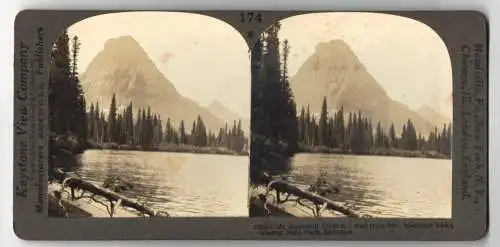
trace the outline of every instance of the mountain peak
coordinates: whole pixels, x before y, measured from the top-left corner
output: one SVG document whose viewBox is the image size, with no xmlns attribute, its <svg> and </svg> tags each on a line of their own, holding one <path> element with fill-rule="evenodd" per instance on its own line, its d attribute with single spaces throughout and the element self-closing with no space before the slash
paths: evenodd
<svg viewBox="0 0 500 247">
<path fill-rule="evenodd" d="M 118 106 L 122 106 L 131 102 L 135 108 L 144 108 L 151 107 L 151 111 L 157 113 L 164 119 L 170 118 L 175 122 L 182 120 L 189 122 L 195 121 L 199 114 L 203 119 L 208 128 L 217 129 L 223 126 L 223 122 L 197 103 L 179 94 L 174 85 L 156 66 L 142 47 L 132 36 L 121 36 L 107 41 L 102 49 L 92 60 L 86 70 L 80 78 L 87 102 L 94 102 L 98 101 L 105 106 L 109 105 L 113 94 L 115 94 Z"/>
<path fill-rule="evenodd" d="M 329 41 L 325 42 L 321 42 L 316 45 L 316 51 L 320 51 L 324 49 L 338 48 L 351 50 L 350 49 L 350 48 L 344 40 L 340 39 L 336 39 Z"/>
<path fill-rule="evenodd" d="M 351 48 L 344 40 L 340 39 L 336 39 L 326 42 L 322 42 L 316 45 L 316 48 L 315 53 L 317 54 L 329 56 L 335 56 L 340 57 L 349 58 L 351 63 L 359 63 L 357 56 L 354 53 Z"/>
<path fill-rule="evenodd" d="M 107 48 L 123 45 L 134 46 L 140 47 L 139 43 L 131 36 L 129 35 L 123 35 L 125 36 L 121 36 L 114 38 L 112 38 L 106 41 L 104 47 Z"/>
<path fill-rule="evenodd" d="M 136 59 L 142 60 L 146 59 L 149 60 L 147 53 L 143 49 L 137 40 L 135 40 L 132 36 L 126 35 L 128 36 L 122 36 L 110 39 L 105 42 L 104 48 L 102 52 L 109 56 L 116 57 L 115 62 L 132 60 L 138 60 Z"/>
<path fill-rule="evenodd" d="M 415 112 L 409 109 L 406 105 L 393 101 L 387 94 L 385 90 L 367 70 L 354 52 L 344 40 L 336 39 L 327 42 L 323 42 L 316 45 L 316 50 L 299 69 L 297 73 L 292 78 L 290 83 L 296 102 L 299 107 L 304 107 L 308 105 L 313 112 L 319 112 L 321 108 L 323 96 L 327 98 L 328 107 L 337 109 L 344 106 L 345 112 L 353 112 L 362 111 L 364 115 L 369 116 L 374 121 L 380 121 L 384 129 L 388 129 L 393 122 L 397 128 L 402 126 L 408 119 L 412 119 L 420 131 L 424 133 L 431 129 L 431 124 Z"/>
</svg>

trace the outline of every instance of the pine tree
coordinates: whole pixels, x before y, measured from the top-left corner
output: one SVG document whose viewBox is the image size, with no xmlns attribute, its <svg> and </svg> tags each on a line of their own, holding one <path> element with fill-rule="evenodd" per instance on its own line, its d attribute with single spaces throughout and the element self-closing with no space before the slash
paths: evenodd
<svg viewBox="0 0 500 247">
<path fill-rule="evenodd" d="M 355 113 L 353 116 L 353 121 L 351 135 L 351 150 L 356 154 L 362 153 L 364 150 L 364 125 L 363 120 L 361 116 L 361 112 L 358 112 L 358 114 Z"/>
<path fill-rule="evenodd" d="M 369 151 L 372 148 L 373 144 L 373 127 L 370 119 L 366 117 L 364 119 L 364 151 L 365 153 Z"/>
<path fill-rule="evenodd" d="M 360 132 L 360 133 L 361 152 L 365 154 L 368 150 L 368 147 L 372 145 L 370 142 L 370 138 L 368 134 L 368 123 L 367 118 L 363 116 L 361 119 L 361 125 L 359 130 Z M 361 117 L 361 112 L 360 115 Z"/>
<path fill-rule="evenodd" d="M 106 120 L 104 113 L 101 113 L 101 120 L 100 120 L 102 124 L 101 130 L 102 132 L 102 142 L 108 142 L 110 141 L 109 137 L 108 126 L 108 122 Z"/>
<path fill-rule="evenodd" d="M 88 115 L 87 116 L 88 131 L 88 135 L 87 139 L 93 139 L 94 137 L 95 125 L 94 114 L 95 116 L 94 109 L 94 105 L 92 102 L 90 108 Z"/>
<path fill-rule="evenodd" d="M 77 72 L 78 56 L 80 49 L 81 44 L 78 38 L 78 36 L 74 36 L 73 38 L 72 55 L 72 73 L 73 77 L 76 77 L 78 73 Z"/>
<path fill-rule="evenodd" d="M 213 145 L 214 143 L 212 137 L 212 133 L 210 129 L 209 128 L 207 135 L 207 146 L 209 146 L 209 147 Z"/>
<path fill-rule="evenodd" d="M 265 101 L 264 94 L 265 87 L 264 78 L 263 49 L 264 49 L 263 44 L 264 33 L 261 33 L 256 43 L 251 52 L 251 106 L 251 141 L 250 164 L 251 164 L 250 171 L 250 179 L 254 183 L 258 176 L 260 171 L 265 169 L 265 165 L 263 163 L 263 157 L 267 154 L 264 145 L 266 136 L 269 136 L 269 117 L 264 108 Z M 221 145 L 227 146 L 225 135 L 227 127 L 227 123 L 223 133 L 220 133 L 220 139 Z"/>
<path fill-rule="evenodd" d="M 53 133 L 57 135 L 65 135 L 69 133 L 70 115 L 71 109 L 68 103 L 71 102 L 70 96 L 65 92 L 68 92 L 70 87 L 70 73 L 69 38 L 65 29 L 56 40 L 52 50 L 51 59 L 51 64 L 49 78 L 49 106 L 50 128 Z"/>
<path fill-rule="evenodd" d="M 444 151 L 443 153 L 449 157 L 451 157 L 452 145 L 452 127 L 451 123 L 449 123 L 447 128 L 445 142 L 445 146 Z"/>
<path fill-rule="evenodd" d="M 421 133 L 419 135 L 418 133 L 417 142 L 417 150 L 420 150 L 421 151 L 425 149 L 425 139 Z"/>
<path fill-rule="evenodd" d="M 123 118 L 122 114 L 117 114 L 115 126 L 114 132 L 115 136 L 114 138 L 116 139 L 113 141 L 119 144 L 123 144 L 122 140 L 121 136 L 122 138 L 123 128 L 122 130 L 123 124 L 122 126 Z"/>
<path fill-rule="evenodd" d="M 319 120 L 319 128 L 318 132 L 319 144 L 321 146 L 325 146 L 326 142 L 327 138 L 328 140 L 327 131 L 328 127 L 327 122 L 328 114 L 327 110 L 327 106 L 326 97 L 323 97 L 322 107 L 321 108 L 321 112 Z"/>
<path fill-rule="evenodd" d="M 240 151 L 243 149 L 244 145 L 244 134 L 242 128 L 241 121 L 239 118 L 236 128 L 236 145 L 234 150 L 239 152 Z"/>
<path fill-rule="evenodd" d="M 375 144 L 374 142 L 375 148 L 381 148 L 383 145 L 383 131 L 380 122 L 377 122 L 376 132 L 375 137 Z"/>
<path fill-rule="evenodd" d="M 223 139 L 223 128 L 219 128 L 218 133 L 216 137 L 217 146 L 219 146 L 223 147 L 224 145 L 222 141 Z"/>
<path fill-rule="evenodd" d="M 317 146 L 319 143 L 318 139 L 319 129 L 316 118 L 314 115 L 311 118 L 311 139 L 311 146 Z"/>
<path fill-rule="evenodd" d="M 329 147 L 330 148 L 337 148 L 338 146 L 338 142 L 336 132 L 336 127 L 335 122 L 337 118 L 337 114 L 335 112 L 335 116 L 332 118 L 333 117 L 328 117 L 328 119 L 326 129 L 326 137 L 325 146 Z"/>
<path fill-rule="evenodd" d="M 418 141 L 417 140 L 417 134 L 414 126 L 412 121 L 409 119 L 408 118 L 406 125 L 406 130 L 404 140 L 404 148 L 408 150 L 417 150 L 417 145 Z"/>
<path fill-rule="evenodd" d="M 236 123 L 234 120 L 233 122 L 230 129 L 229 128 L 228 140 L 229 144 L 228 145 L 230 150 L 234 150 L 235 146 L 236 132 Z"/>
<path fill-rule="evenodd" d="M 70 91 L 69 91 L 71 99 L 70 103 L 72 107 L 72 116 L 70 126 L 70 131 L 75 134 L 78 138 L 80 143 L 84 143 L 88 138 L 87 130 L 88 131 L 86 108 L 86 102 L 83 91 L 81 87 L 79 78 L 78 73 L 78 60 L 80 43 L 77 36 L 74 36 L 72 46 L 72 60 L 70 84 Z"/>
<path fill-rule="evenodd" d="M 166 122 L 165 129 L 165 140 L 167 144 L 173 143 L 174 139 L 173 138 L 173 128 L 170 117 L 169 119 L 168 117 Z"/>
<path fill-rule="evenodd" d="M 283 81 L 288 81 L 288 59 L 290 51 L 290 47 L 288 39 L 283 42 L 283 60 L 282 77 Z M 285 88 L 284 90 L 286 90 Z"/>
<path fill-rule="evenodd" d="M 228 149 L 230 149 L 230 140 L 229 142 L 230 137 L 228 125 L 227 121 L 225 124 L 223 136 L 224 142 L 224 146 Z"/>
<path fill-rule="evenodd" d="M 181 120 L 179 127 L 180 143 L 185 145 L 186 143 L 187 145 L 187 138 L 185 129 L 185 125 L 183 120 Z"/>
<path fill-rule="evenodd" d="M 403 124 L 402 133 L 401 131 L 401 136 L 398 142 L 398 148 L 403 149 L 405 149 L 407 145 L 406 142 L 407 144 L 407 138 L 406 136 L 407 132 L 406 128 L 406 124 Z"/>
<path fill-rule="evenodd" d="M 383 148 L 389 149 L 390 147 L 390 143 L 389 138 L 388 136 L 384 134 L 384 141 Z"/>
<path fill-rule="evenodd" d="M 335 124 L 337 144 L 338 148 L 339 147 L 342 149 L 344 149 L 345 143 L 345 132 L 344 113 L 343 107 L 342 105 L 340 109 L 337 113 L 337 121 Z"/>
<path fill-rule="evenodd" d="M 153 119 L 154 125 L 154 146 L 158 147 L 162 142 L 163 140 L 163 129 L 162 125 L 161 118 L 155 114 L 154 115 Z M 176 143 L 177 145 L 177 142 Z"/>
<path fill-rule="evenodd" d="M 391 123 L 389 130 L 389 138 L 390 146 L 394 148 L 396 148 L 398 146 L 396 137 L 395 132 L 394 124 Z"/>
<path fill-rule="evenodd" d="M 288 72 L 288 59 L 290 51 L 290 46 L 288 40 L 283 41 L 283 65 L 281 81 L 281 90 L 280 94 L 282 99 L 281 101 L 282 105 L 282 110 L 284 122 L 283 129 L 282 138 L 286 140 L 287 146 L 286 154 L 284 155 L 293 156 L 298 150 L 298 129 L 297 108 L 292 91 L 290 86 Z"/>
<path fill-rule="evenodd" d="M 358 133 L 359 129 L 358 124 L 358 120 L 357 113 L 354 113 L 352 116 L 352 124 L 350 130 L 350 141 L 351 151 L 354 153 L 358 153 L 359 151 L 359 135 Z"/>
<path fill-rule="evenodd" d="M 305 111 L 304 107 L 301 107 L 301 110 L 299 120 L 299 124 L 298 139 L 300 143 L 305 143 L 306 127 L 306 120 Z"/>
<path fill-rule="evenodd" d="M 313 145 L 312 138 L 312 129 L 311 116 L 310 109 L 309 105 L 307 105 L 306 116 L 304 129 L 305 133 L 305 142 L 307 146 Z"/>
<path fill-rule="evenodd" d="M 127 107 L 126 116 L 126 126 L 127 136 L 126 138 L 129 145 L 133 144 L 134 140 L 134 130 L 133 111 L 133 106 L 131 101 Z"/>
<path fill-rule="evenodd" d="M 192 125 L 190 137 L 191 138 L 190 143 L 192 145 L 196 145 L 197 129 L 196 120 L 194 120 Z"/>
<path fill-rule="evenodd" d="M 141 131 L 140 141 L 142 149 L 143 148 L 147 147 L 147 135 L 148 137 L 147 128 L 148 128 L 147 123 L 146 110 L 144 109 L 142 109 L 141 114 L 140 133 Z"/>
<path fill-rule="evenodd" d="M 93 137 L 92 137 L 95 141 L 99 143 L 102 142 L 102 133 L 100 130 L 101 123 L 100 122 L 100 113 L 99 102 L 96 102 L 94 110 L 93 121 L 94 130 L 93 131 Z"/>
<path fill-rule="evenodd" d="M 64 30 L 57 39 L 52 48 L 51 61 L 49 77 L 49 123 L 51 132 L 56 135 L 63 136 L 71 136 L 76 137 L 77 142 L 83 146 L 88 138 L 87 131 L 88 131 L 86 105 L 85 99 L 82 92 L 78 75 L 77 69 L 79 49 L 79 44 L 77 36 L 73 39 L 71 59 L 70 57 L 69 38 L 66 30 Z"/>
<path fill-rule="evenodd" d="M 441 142 L 439 144 L 438 152 L 445 154 L 446 145 L 450 142 L 449 141 L 447 137 L 447 128 L 446 124 L 444 124 L 441 130 L 440 137 L 441 135 Z"/>
<path fill-rule="evenodd" d="M 151 121 L 152 121 L 151 128 L 152 129 L 151 145 L 156 146 L 158 142 L 159 133 L 158 132 L 158 119 L 156 115 L 157 114 L 152 114 Z"/>
<path fill-rule="evenodd" d="M 136 119 L 136 123 L 134 129 L 134 141 L 135 145 L 143 146 L 141 145 L 142 143 L 142 112 L 140 107 L 137 111 Z"/>
<path fill-rule="evenodd" d="M 207 133 L 205 125 L 200 115 L 198 115 L 196 122 L 195 142 L 194 145 L 197 146 L 204 147 L 202 146 L 207 146 Z"/>
<path fill-rule="evenodd" d="M 116 102 L 116 97 L 114 93 L 113 94 L 112 99 L 110 105 L 108 117 L 108 138 L 109 136 L 111 142 L 116 142 L 118 138 L 117 137 L 117 121 L 116 117 L 117 113 L 116 114 L 117 109 Z"/>
<path fill-rule="evenodd" d="M 268 28 L 261 34 L 260 39 L 255 46 L 252 53 L 252 117 L 251 130 L 252 136 L 251 145 L 252 149 L 251 154 L 251 178 L 254 179 L 255 171 L 272 170 L 281 170 L 289 164 L 285 160 L 294 155 L 298 148 L 298 127 L 296 107 L 289 84 L 287 72 L 288 56 L 290 48 L 287 41 L 283 43 L 283 63 L 281 63 L 279 34 L 280 24 L 276 23 Z M 276 159 L 277 156 L 282 158 L 271 162 L 264 161 L 269 159 Z M 262 163 L 267 162 L 266 166 Z"/>
<path fill-rule="evenodd" d="M 154 135 L 154 128 L 153 117 L 150 106 L 148 106 L 147 117 L 147 144 L 151 147 L 154 141 L 153 139 Z"/>
<path fill-rule="evenodd" d="M 353 137 L 353 128 L 354 120 L 353 115 L 350 111 L 348 118 L 348 123 L 347 127 L 345 131 L 345 138 L 346 148 L 352 151 L 352 142 L 354 138 Z"/>
</svg>

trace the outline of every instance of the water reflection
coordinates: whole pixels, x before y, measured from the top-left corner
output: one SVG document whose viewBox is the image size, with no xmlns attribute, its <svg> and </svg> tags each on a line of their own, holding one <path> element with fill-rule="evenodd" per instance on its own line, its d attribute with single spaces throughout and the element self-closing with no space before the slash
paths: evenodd
<svg viewBox="0 0 500 247">
<path fill-rule="evenodd" d="M 246 204 L 248 173 L 248 158 L 244 156 L 234 156 L 154 152 L 90 150 L 77 158 L 78 165 L 71 169 L 91 182 L 101 185 L 107 178 L 117 176 L 124 180 L 133 184 L 133 188 L 120 193 L 145 203 L 149 206 L 168 211 L 172 216 L 247 216 L 248 212 Z"/>
<path fill-rule="evenodd" d="M 446 218 L 451 217 L 451 161 L 447 160 L 370 156 L 334 155 L 310 154 L 299 154 L 294 157 L 293 161 L 292 170 L 289 175 L 289 179 L 295 183 L 305 185 L 309 185 L 313 183 L 321 172 L 326 171 L 326 179 L 333 185 L 338 187 L 340 192 L 329 197 L 331 200 L 352 205 L 354 210 L 377 217 L 441 217 Z"/>
<path fill-rule="evenodd" d="M 325 179 L 332 185 L 339 189 L 339 193 L 328 196 L 329 199 L 346 204 L 351 205 L 353 210 L 360 210 L 368 207 L 381 206 L 380 202 L 382 197 L 383 191 L 379 190 L 372 186 L 373 174 L 368 174 L 358 167 L 352 166 L 352 162 L 356 161 L 350 157 L 336 156 L 334 162 L 330 156 L 306 156 L 303 158 L 299 155 L 293 161 L 293 169 L 288 178 L 295 183 L 306 185 L 313 184 L 321 173 L 326 174 Z"/>
</svg>

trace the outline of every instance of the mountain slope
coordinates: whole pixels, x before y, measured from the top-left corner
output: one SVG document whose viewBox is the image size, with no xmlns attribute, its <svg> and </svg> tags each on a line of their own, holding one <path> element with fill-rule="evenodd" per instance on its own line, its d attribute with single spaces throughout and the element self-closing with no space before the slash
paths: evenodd
<svg viewBox="0 0 500 247">
<path fill-rule="evenodd" d="M 409 119 L 413 120 L 418 132 L 426 133 L 432 129 L 432 124 L 415 112 L 410 109 L 405 105 L 390 99 L 386 92 L 370 74 L 347 44 L 341 40 L 334 40 L 332 41 L 318 44 L 315 51 L 301 67 L 291 80 L 291 86 L 298 106 L 305 106 L 310 105 L 311 111 L 319 112 L 321 107 L 323 97 L 326 96 L 329 108 L 339 108 L 343 105 L 345 112 L 354 112 L 359 110 L 366 116 L 371 117 L 374 122 L 379 121 L 386 131 L 393 122 L 397 132 L 401 131 L 403 124 Z"/>
<path fill-rule="evenodd" d="M 228 122 L 228 124 L 232 124 L 236 119 L 236 121 L 241 120 L 242 128 L 245 132 L 248 132 L 250 128 L 250 120 L 245 118 L 243 118 L 238 114 L 228 109 L 222 105 L 219 101 L 216 100 L 212 102 L 205 108 L 209 111 L 215 116 L 222 120 L 223 121 Z"/>
<path fill-rule="evenodd" d="M 428 105 L 424 105 L 420 108 L 416 111 L 416 112 L 428 121 L 434 125 L 440 127 L 451 122 L 450 119 L 447 118 L 429 106 Z"/>
<path fill-rule="evenodd" d="M 186 123 L 188 129 L 199 114 L 209 128 L 214 129 L 219 128 L 223 126 L 223 122 L 193 100 L 184 97 L 179 94 L 172 83 L 161 73 L 136 40 L 129 36 L 124 36 L 108 40 L 105 44 L 104 49 L 96 55 L 89 65 L 86 71 L 81 76 L 82 85 L 88 104 L 98 102 L 102 108 L 108 108 L 113 94 L 115 92 L 118 105 L 122 106 L 132 102 L 134 109 L 151 106 L 151 111 L 160 115 L 164 121 L 169 117 L 178 124 L 183 119 Z"/>
</svg>

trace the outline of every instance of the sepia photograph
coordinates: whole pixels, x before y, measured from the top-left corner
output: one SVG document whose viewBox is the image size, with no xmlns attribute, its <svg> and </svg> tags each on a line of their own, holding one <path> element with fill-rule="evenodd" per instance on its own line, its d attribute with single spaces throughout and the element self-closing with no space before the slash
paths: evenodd
<svg viewBox="0 0 500 247">
<path fill-rule="evenodd" d="M 450 58 L 446 45 L 437 33 L 424 23 L 408 18 L 394 15 L 374 13 L 338 12 L 305 14 L 285 18 L 267 28 L 253 48 L 251 60 L 252 72 L 249 217 L 358 217 L 381 218 L 451 218 L 452 206 L 452 75 Z"/>
<path fill-rule="evenodd" d="M 488 157 L 489 137 L 488 112 L 489 24 L 487 15 L 477 11 L 370 11 L 233 10 L 85 10 L 26 9 L 17 13 L 14 26 L 13 87 L 9 92 L 13 101 L 12 143 L 13 181 L 13 235 L 22 240 L 78 241 L 99 240 L 339 240 L 343 241 L 406 240 L 479 240 L 487 236 L 489 208 Z"/>
<path fill-rule="evenodd" d="M 122 12 L 95 16 L 75 23 L 64 30 L 53 44 L 49 79 L 50 149 L 48 188 L 49 216 L 64 218 L 99 217 L 221 217 L 248 216 L 249 139 L 250 123 L 250 62 L 248 46 L 241 34 L 230 25 L 216 18 L 197 14 L 170 12 Z"/>
</svg>

